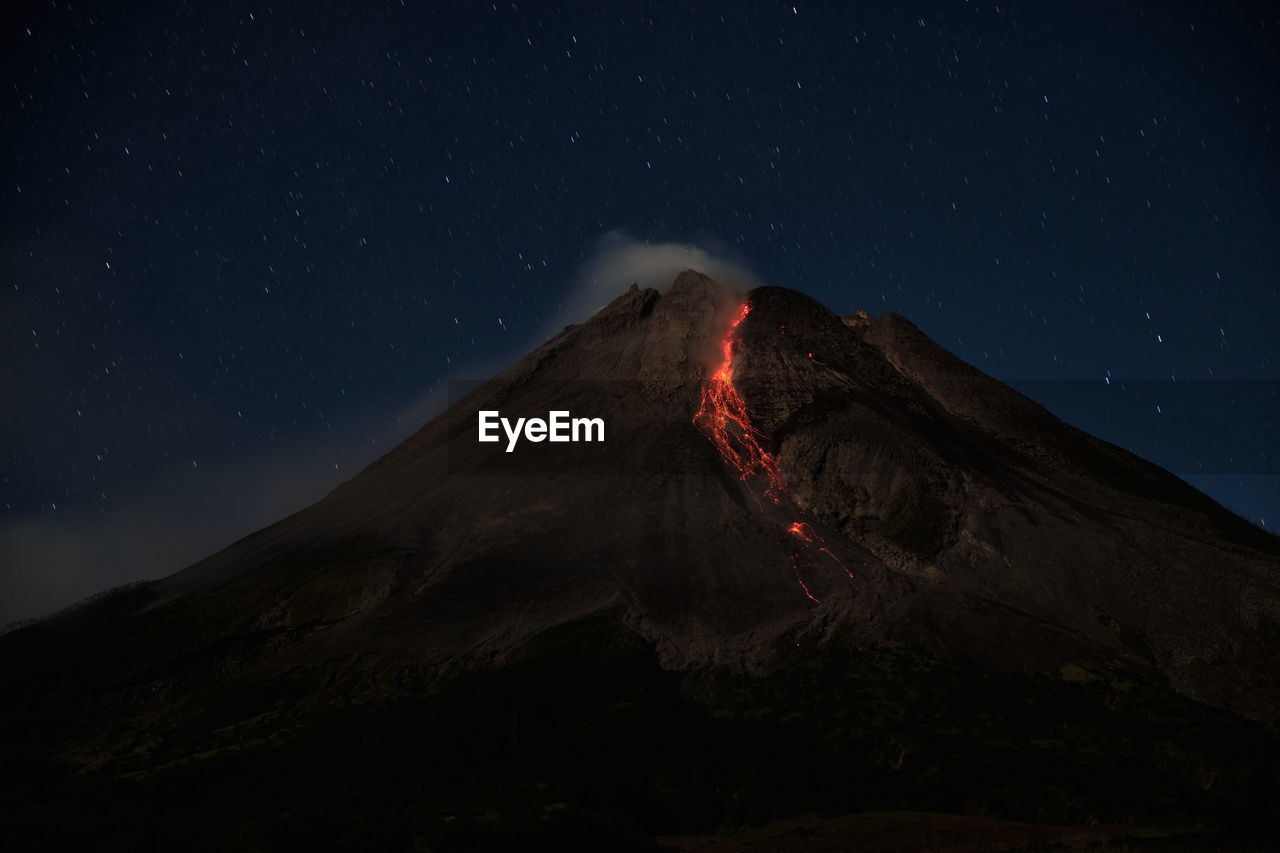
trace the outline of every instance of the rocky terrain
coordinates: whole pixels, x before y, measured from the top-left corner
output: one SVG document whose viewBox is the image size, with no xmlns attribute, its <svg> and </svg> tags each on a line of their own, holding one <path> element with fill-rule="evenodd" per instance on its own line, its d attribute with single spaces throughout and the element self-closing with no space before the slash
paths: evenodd
<svg viewBox="0 0 1280 853">
<path fill-rule="evenodd" d="M 991 826 L 1042 839 L 1030 826 L 1128 826 L 1143 844 L 1251 845 L 1263 835 L 1260 816 L 1280 788 L 1280 543 L 1156 466 L 1058 421 L 1050 412 L 951 355 L 899 315 L 839 317 L 799 292 L 765 287 L 742 294 L 689 270 L 664 293 L 634 287 L 477 389 L 324 500 L 168 578 L 122 589 L 0 638 L 5 703 L 6 833 L 24 849 L 144 838 L 212 849 L 284 849 L 326 842 L 476 850 L 537 841 L 563 848 L 652 847 L 659 836 L 697 838 L 801 818 L 904 811 L 992 816 Z M 722 365 L 778 478 L 734 465 L 694 419 Z M 606 420 L 604 444 L 479 444 L 477 411 L 543 417 L 552 409 Z"/>
</svg>

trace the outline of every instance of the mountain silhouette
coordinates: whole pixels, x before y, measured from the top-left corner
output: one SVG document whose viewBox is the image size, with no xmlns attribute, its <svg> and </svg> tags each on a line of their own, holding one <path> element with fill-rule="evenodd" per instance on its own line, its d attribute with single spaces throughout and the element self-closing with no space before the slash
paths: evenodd
<svg viewBox="0 0 1280 853">
<path fill-rule="evenodd" d="M 1061 422 L 1040 406 L 952 355 L 898 314 L 837 316 L 800 292 L 763 286 L 744 293 L 687 270 L 664 293 L 636 287 L 454 402 L 446 412 L 319 502 L 170 577 L 116 590 L 0 638 L 5 736 L 7 834 L 25 850 L 79 843 L 179 843 L 198 849 L 288 849 L 336 844 L 456 849 L 749 846 L 805 846 L 767 835 L 783 826 L 814 843 L 942 846 L 972 835 L 979 849 L 1089 839 L 1095 843 L 1246 845 L 1266 836 L 1260 817 L 1280 788 L 1280 543 L 1157 466 Z M 555 410 L 604 421 L 603 442 L 477 441 L 478 412 L 543 419 Z M 882 816 L 916 811 L 908 824 Z"/>
</svg>

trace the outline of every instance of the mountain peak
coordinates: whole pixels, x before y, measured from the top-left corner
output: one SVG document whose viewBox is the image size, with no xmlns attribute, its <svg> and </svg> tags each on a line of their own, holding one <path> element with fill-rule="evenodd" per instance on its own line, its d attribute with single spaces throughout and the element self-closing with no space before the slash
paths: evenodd
<svg viewBox="0 0 1280 853">
<path fill-rule="evenodd" d="M 671 666 L 730 659 L 758 667 L 781 632 L 844 623 L 868 638 L 907 639 L 971 656 L 1051 669 L 1080 654 L 1164 670 L 1189 693 L 1267 717 L 1276 680 L 1227 638 L 1246 597 L 1253 612 L 1280 613 L 1274 580 L 1236 583 L 1227 597 L 1205 565 L 1276 566 L 1275 541 L 1247 535 L 1230 514 L 1156 467 L 1061 423 L 1044 409 L 955 357 L 900 315 L 838 317 L 805 293 L 760 286 L 745 294 L 688 269 L 663 293 L 632 285 L 584 324 L 573 326 L 495 378 L 319 504 L 151 588 L 167 603 L 200 622 L 216 590 L 233 589 L 265 605 L 253 614 L 237 604 L 214 634 L 317 619 L 374 627 L 413 611 L 430 636 L 450 636 L 436 656 L 500 653 L 549 626 L 610 603 L 660 647 Z M 531 417 L 559 408 L 604 420 L 609 436 L 599 447 L 524 445 L 516 452 L 474 443 L 478 410 Z M 697 419 L 709 386 L 727 363 L 740 410 L 730 431 L 751 431 L 755 457 L 776 467 L 777 487 L 761 488 L 766 469 L 734 469 Z M 1157 563 L 1179 598 L 1157 604 L 1128 592 Z M 948 631 L 997 602 L 1005 618 L 998 631 Z M 358 547 L 372 555 L 358 567 L 304 555 Z M 802 525 L 825 550 L 798 547 L 792 525 Z M 349 591 L 337 597 L 307 591 L 335 585 Z M 1181 616 L 1183 595 L 1197 601 L 1193 615 Z M 516 582 L 506 569 L 515 559 L 525 563 Z M 1186 669 L 1189 658 L 1219 662 Z"/>
<path fill-rule="evenodd" d="M 633 285 L 581 325 L 571 326 L 461 400 L 322 501 L 167 579 L 130 588 L 0 638 L 0 660 L 13 691 L 7 730 L 27 732 L 74 772 L 167 781 L 177 767 L 201 781 L 242 749 L 259 758 L 277 741 L 324 744 L 323 755 L 365 755 L 368 744 L 337 724 L 355 718 L 358 731 L 401 732 L 381 746 L 392 763 L 405 760 L 402 739 L 433 744 L 416 767 L 432 767 L 461 729 L 472 746 L 502 738 L 524 771 L 547 726 L 521 715 L 528 696 L 540 696 L 534 718 L 577 720 L 597 706 L 580 728 L 595 739 L 624 717 L 635 725 L 591 747 L 607 756 L 654 724 L 626 709 L 653 701 L 665 745 L 669 729 L 697 746 L 707 731 L 783 732 L 792 767 L 795 729 L 765 725 L 776 704 L 824 743 L 862 731 L 844 751 L 800 750 L 819 763 L 795 779 L 835 778 L 850 755 L 899 756 L 867 777 L 902 785 L 902 767 L 949 767 L 971 806 L 972 767 L 951 767 L 949 755 L 992 755 L 1004 774 L 1012 732 L 1031 731 L 1040 743 L 1082 730 L 1136 780 L 1183 792 L 1220 772 L 1188 750 L 1240 755 L 1236 740 L 1203 744 L 1205 730 L 1248 733 L 1236 715 L 1280 725 L 1280 547 L 1169 474 L 1078 430 L 951 354 L 898 314 L 837 316 L 804 293 L 770 286 L 739 292 L 690 269 L 662 293 Z M 478 441 L 481 411 L 520 423 L 559 411 L 602 422 L 603 442 Z M 1017 778 L 1077 792 L 1084 770 L 1049 762 Z M 875 705 L 884 696 L 928 696 L 929 708 Z M 641 687 L 597 696 L 616 669 Z M 1156 772 L 1125 758 L 1137 744 L 1158 758 Z M 908 758 L 911 744 L 941 739 L 933 753 Z M 743 696 L 768 699 L 736 723 Z M 955 740 L 957 732 L 983 731 L 981 746 Z M 391 708 L 377 723 L 364 720 L 369 708 Z M 661 770 L 662 785 L 691 774 Z M 559 695 L 593 697 L 568 707 Z M 487 689 L 504 701 L 476 704 Z M 964 719 L 941 721 L 943 704 Z M 544 783 L 526 778 L 520 797 Z"/>
</svg>

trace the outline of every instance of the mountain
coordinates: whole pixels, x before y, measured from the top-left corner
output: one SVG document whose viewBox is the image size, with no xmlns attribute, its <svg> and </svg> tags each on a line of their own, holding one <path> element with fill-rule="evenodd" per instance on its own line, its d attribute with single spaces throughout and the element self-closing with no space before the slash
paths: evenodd
<svg viewBox="0 0 1280 853">
<path fill-rule="evenodd" d="M 1015 849 L 1029 838 L 1158 845 L 1245 846 L 1267 835 L 1262 815 L 1280 792 L 1280 543 L 1158 467 L 1078 430 L 944 350 L 901 316 L 836 315 L 799 292 L 762 286 L 744 294 L 687 270 L 663 293 L 633 288 L 478 388 L 322 501 L 168 578 L 120 589 L 0 638 L 5 703 L 6 834 L 24 850 L 78 843 L 264 849 L 345 845 L 449 849 L 701 846 L 759 850 L 785 826 L 795 845 L 943 845 L 971 834 L 980 849 Z M 555 410 L 603 421 L 603 442 L 478 441 L 479 412 L 545 420 Z M 919 812 L 909 823 L 878 815 Z"/>
</svg>

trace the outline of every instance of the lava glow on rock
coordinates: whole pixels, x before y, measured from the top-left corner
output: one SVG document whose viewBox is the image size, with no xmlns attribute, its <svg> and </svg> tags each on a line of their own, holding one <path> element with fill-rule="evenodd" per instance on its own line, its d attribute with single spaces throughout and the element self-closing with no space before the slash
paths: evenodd
<svg viewBox="0 0 1280 853">
<path fill-rule="evenodd" d="M 797 580 L 807 596 L 815 602 L 819 601 L 811 593 L 801 578 L 800 567 L 801 556 L 808 550 L 810 557 L 814 551 L 824 554 L 832 560 L 852 579 L 853 575 L 846 565 L 825 546 L 824 540 L 814 532 L 808 523 L 797 521 L 791 524 L 787 531 L 799 542 L 803 544 L 806 548 L 797 547 L 793 550 L 792 563 Z"/>
<path fill-rule="evenodd" d="M 744 481 L 758 473 L 765 478 L 764 495 L 778 505 L 786 492 L 777 460 L 762 447 L 766 437 L 752 425 L 744 402 L 733 384 L 732 349 L 737 328 L 750 311 L 750 303 L 744 300 L 722 341 L 723 360 L 702 388 L 700 409 L 692 421 L 716 446 L 724 460 L 735 467 Z"/>
<path fill-rule="evenodd" d="M 750 302 L 744 300 L 722 340 L 722 361 L 703 386 L 700 407 L 692 422 L 717 448 L 722 458 L 739 472 L 741 479 L 747 483 L 758 505 L 762 506 L 754 488 L 754 483 L 763 480 L 763 495 L 776 505 L 781 505 L 787 493 L 777 459 L 764 448 L 768 438 L 752 424 L 744 402 L 733 384 L 732 351 L 738 327 L 751 310 Z M 808 523 L 796 520 L 787 529 L 794 543 L 792 565 L 797 581 L 807 597 L 816 603 L 820 600 L 812 594 L 802 578 L 800 569 L 802 562 L 812 563 L 816 553 L 824 554 L 837 563 L 852 579 L 852 573 L 829 549 Z"/>
</svg>

